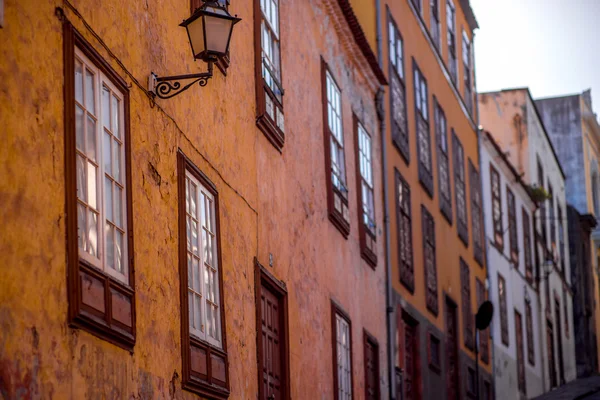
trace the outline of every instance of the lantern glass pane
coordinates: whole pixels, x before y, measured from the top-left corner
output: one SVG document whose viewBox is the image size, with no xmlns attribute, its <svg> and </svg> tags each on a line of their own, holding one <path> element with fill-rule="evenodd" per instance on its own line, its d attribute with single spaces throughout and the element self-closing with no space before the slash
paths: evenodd
<svg viewBox="0 0 600 400">
<path fill-rule="evenodd" d="M 198 55 L 206 50 L 205 46 L 204 27 L 203 17 L 200 17 L 195 20 L 191 22 L 186 26 L 191 44 L 194 57 L 198 57 Z"/>
<path fill-rule="evenodd" d="M 215 16 L 207 15 L 205 18 L 207 51 L 223 55 L 227 52 L 231 29 L 232 29 L 233 21 L 228 19 L 220 18 Z"/>
</svg>

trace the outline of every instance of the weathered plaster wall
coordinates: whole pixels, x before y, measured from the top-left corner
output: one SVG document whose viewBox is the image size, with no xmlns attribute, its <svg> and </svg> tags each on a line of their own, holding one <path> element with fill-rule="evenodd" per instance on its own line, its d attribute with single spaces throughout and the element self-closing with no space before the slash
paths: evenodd
<svg viewBox="0 0 600 400">
<path fill-rule="evenodd" d="M 255 126 L 253 2 L 249 0 L 232 3 L 231 11 L 243 18 L 234 31 L 227 78 L 218 71 L 205 88 L 194 87 L 174 99 L 152 102 L 145 91 L 149 71 L 162 75 L 201 72 L 205 63 L 193 63 L 185 30 L 177 26 L 189 13 L 189 1 L 141 2 L 70 0 L 77 12 L 64 0 L 6 1 L 6 20 L 0 34 L 0 125 L 6 130 L 0 149 L 0 218 L 4 225 L 0 233 L 0 260 L 4 268 L 0 288 L 0 393 L 7 398 L 164 398 L 189 399 L 197 397 L 181 389 L 181 368 L 176 153 L 179 148 L 213 181 L 219 192 L 225 317 L 230 369 L 231 399 L 253 399 L 258 391 L 254 294 L 254 256 L 267 266 L 273 254 L 273 275 L 286 282 L 289 293 L 289 325 L 291 350 L 292 398 L 333 397 L 330 298 L 338 300 L 352 317 L 354 392 L 364 394 L 362 335 L 365 328 L 379 340 L 381 391 L 386 394 L 385 276 L 382 232 L 378 238 L 379 267 L 373 271 L 359 256 L 353 137 L 350 114 L 355 111 L 374 138 L 373 154 L 377 157 L 379 140 L 375 117 L 373 78 L 362 70 L 349 35 L 342 35 L 344 19 L 334 21 L 330 7 L 337 2 L 301 1 L 282 3 L 282 56 L 286 109 L 286 146 L 280 155 Z M 137 315 L 137 341 L 131 354 L 85 332 L 67 327 L 65 218 L 64 153 L 62 29 L 54 9 L 60 6 L 74 26 L 131 87 L 132 187 Z M 320 54 L 328 60 L 342 87 L 345 137 L 352 229 L 349 240 L 344 240 L 327 219 L 322 126 Z M 380 163 L 374 162 L 377 221 L 382 221 Z"/>
</svg>

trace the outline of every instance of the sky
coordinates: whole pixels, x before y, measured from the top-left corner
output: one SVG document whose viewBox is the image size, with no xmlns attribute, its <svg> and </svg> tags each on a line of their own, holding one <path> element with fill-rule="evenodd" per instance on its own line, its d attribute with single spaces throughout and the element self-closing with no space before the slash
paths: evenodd
<svg viewBox="0 0 600 400">
<path fill-rule="evenodd" d="M 470 0 L 473 9 L 480 28 L 475 32 L 475 51 L 477 88 L 478 92 L 494 91 L 506 88 L 529 87 L 534 98 L 580 93 L 588 88 L 592 88 L 592 100 L 594 111 L 600 115 L 600 0 Z"/>
</svg>

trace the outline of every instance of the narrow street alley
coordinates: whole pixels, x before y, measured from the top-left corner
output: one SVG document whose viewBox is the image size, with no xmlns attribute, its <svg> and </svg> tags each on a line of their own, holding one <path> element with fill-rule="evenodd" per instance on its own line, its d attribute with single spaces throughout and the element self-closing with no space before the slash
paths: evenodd
<svg viewBox="0 0 600 400">
<path fill-rule="evenodd" d="M 587 377 L 589 378 L 579 379 L 574 381 L 557 389 L 535 398 L 534 400 L 578 400 L 582 399 L 589 400 L 600 400 L 600 376 Z"/>
</svg>

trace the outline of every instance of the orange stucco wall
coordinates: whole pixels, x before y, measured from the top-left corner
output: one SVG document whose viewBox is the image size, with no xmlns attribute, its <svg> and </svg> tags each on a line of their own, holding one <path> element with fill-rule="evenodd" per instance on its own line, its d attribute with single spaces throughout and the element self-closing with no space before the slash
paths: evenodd
<svg viewBox="0 0 600 400">
<path fill-rule="evenodd" d="M 444 310 L 446 293 L 458 306 L 459 347 L 473 358 L 473 353 L 464 346 L 459 257 L 463 258 L 470 267 L 471 304 L 473 313 L 477 312 L 475 278 L 486 282 L 486 270 L 478 265 L 473 256 L 473 238 L 471 212 L 471 196 L 468 163 L 469 158 L 479 170 L 479 162 L 476 121 L 468 117 L 458 97 L 464 95 L 462 56 L 462 29 L 471 34 L 459 4 L 456 2 L 456 19 L 458 74 L 457 92 L 453 91 L 453 86 L 436 56 L 437 50 L 431 47 L 425 36 L 430 26 L 430 6 L 428 1 L 423 1 L 423 20 L 425 32 L 421 29 L 418 18 L 412 11 L 408 1 L 382 1 L 383 17 L 389 11 L 404 39 L 404 66 L 406 81 L 406 98 L 411 161 L 408 166 L 392 143 L 390 129 L 391 119 L 387 118 L 388 134 L 388 178 L 391 221 L 392 275 L 393 289 L 409 304 L 441 331 L 445 332 Z M 395 212 L 394 168 L 398 169 L 411 188 L 413 259 L 415 274 L 415 293 L 411 294 L 400 282 L 397 231 Z M 430 197 L 422 187 L 418 179 L 416 124 L 415 120 L 413 60 L 417 63 L 428 85 L 429 120 L 434 180 L 434 197 Z M 449 167 L 452 196 L 453 224 L 449 224 L 440 211 L 437 154 L 433 118 L 433 95 L 443 109 L 447 120 L 449 151 Z M 435 317 L 426 307 L 421 217 L 421 204 L 433 215 L 435 223 L 439 314 Z M 465 154 L 466 195 L 469 237 L 469 247 L 465 246 L 458 237 L 456 225 L 456 202 L 454 192 L 454 169 L 452 153 L 451 127 L 455 130 L 463 146 Z M 444 64 L 447 60 L 446 9 L 442 1 L 441 14 L 441 59 Z M 382 27 L 384 42 L 384 71 L 388 74 L 389 66 L 387 22 Z M 490 365 L 483 364 L 484 371 L 490 371 Z M 387 101 L 389 105 L 389 90 Z"/>
<path fill-rule="evenodd" d="M 161 76 L 204 71 L 205 63 L 193 62 L 185 31 L 177 25 L 189 15 L 189 0 L 143 2 L 74 0 L 7 0 L 4 26 L 0 31 L 0 124 L 5 132 L 0 151 L 0 255 L 3 268 L 0 283 L 0 391 L 9 398 L 165 398 L 188 399 L 197 397 L 181 389 L 181 362 L 176 153 L 180 148 L 216 186 L 220 197 L 221 246 L 231 399 L 255 398 L 258 390 L 254 284 L 254 256 L 266 267 L 272 254 L 273 266 L 267 269 L 288 287 L 291 394 L 294 399 L 333 398 L 330 300 L 335 299 L 352 318 L 354 399 L 364 396 L 363 329 L 379 340 L 381 392 L 386 393 L 385 275 L 382 227 L 378 228 L 377 249 L 379 264 L 374 271 L 361 259 L 358 240 L 354 140 L 352 113 L 356 113 L 373 138 L 375 161 L 381 149 L 373 98 L 378 85 L 356 47 L 335 1 L 298 0 L 281 2 L 282 67 L 287 140 L 280 154 L 256 127 L 253 4 L 251 0 L 232 2 L 231 12 L 243 18 L 234 31 L 231 47 L 231 65 L 225 78 L 218 70 L 205 88 L 195 87 L 172 99 L 153 102 L 144 89 L 151 70 Z M 65 219 L 65 197 L 62 34 L 61 22 L 55 15 L 55 7 L 62 7 L 67 19 L 130 86 L 133 222 L 134 226 L 137 338 L 132 354 L 83 331 L 67 327 Z M 347 179 L 350 191 L 351 233 L 346 241 L 327 218 L 321 91 L 321 56 L 328 62 L 342 89 L 342 99 Z M 376 220 L 382 221 L 381 164 L 374 161 Z"/>
</svg>

